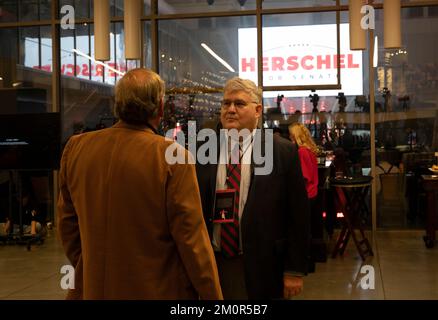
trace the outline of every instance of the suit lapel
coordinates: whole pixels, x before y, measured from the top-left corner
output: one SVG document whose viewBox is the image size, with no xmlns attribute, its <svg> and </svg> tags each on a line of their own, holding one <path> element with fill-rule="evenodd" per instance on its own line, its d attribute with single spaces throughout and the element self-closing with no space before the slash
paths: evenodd
<svg viewBox="0 0 438 320">
<path fill-rule="evenodd" d="M 257 199 L 256 190 L 257 181 L 260 180 L 258 176 L 254 174 L 255 168 L 263 166 L 265 164 L 256 164 L 254 161 L 254 145 L 261 143 L 261 153 L 263 157 L 265 154 L 265 135 L 263 130 L 260 136 L 256 135 L 254 139 L 252 153 L 251 158 L 250 177 L 250 185 L 248 191 L 247 199 L 244 210 L 242 214 L 242 225 L 246 219 L 244 218 L 248 216 L 248 208 L 251 208 L 253 199 Z"/>
</svg>

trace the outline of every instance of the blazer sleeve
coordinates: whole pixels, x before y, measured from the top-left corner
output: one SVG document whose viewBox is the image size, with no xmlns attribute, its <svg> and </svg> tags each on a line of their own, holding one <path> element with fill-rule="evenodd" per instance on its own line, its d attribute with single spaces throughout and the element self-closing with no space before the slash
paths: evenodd
<svg viewBox="0 0 438 320">
<path fill-rule="evenodd" d="M 81 241 L 77 214 L 72 201 L 68 185 L 68 163 L 71 152 L 72 146 L 76 137 L 72 136 L 66 145 L 61 159 L 61 163 L 59 175 L 59 195 L 57 205 L 57 222 L 58 232 L 65 252 L 67 257 L 73 266 L 76 268 L 81 258 Z"/>
<path fill-rule="evenodd" d="M 294 144 L 289 154 L 290 168 L 288 176 L 288 214 L 287 225 L 288 255 L 285 264 L 285 271 L 300 274 L 307 274 L 307 270 L 310 242 L 310 206 L 304 181 L 297 149 Z"/>
<path fill-rule="evenodd" d="M 176 243 L 180 255 L 186 270 L 193 285 L 197 291 L 201 299 L 216 300 L 223 299 L 219 279 L 215 258 L 205 223 L 203 218 L 198 184 L 196 179 L 195 166 L 191 164 L 176 164 L 171 166 L 167 186 L 167 212 L 170 231 Z"/>
</svg>

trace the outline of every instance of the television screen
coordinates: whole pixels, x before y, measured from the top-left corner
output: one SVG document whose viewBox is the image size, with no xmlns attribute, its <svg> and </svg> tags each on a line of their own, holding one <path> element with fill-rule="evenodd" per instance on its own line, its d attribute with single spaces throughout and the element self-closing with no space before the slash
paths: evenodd
<svg viewBox="0 0 438 320">
<path fill-rule="evenodd" d="M 61 135 L 60 128 L 60 113 L 34 113 L 32 114 L 0 114 L 0 169 L 55 169 L 59 168 Z"/>
</svg>

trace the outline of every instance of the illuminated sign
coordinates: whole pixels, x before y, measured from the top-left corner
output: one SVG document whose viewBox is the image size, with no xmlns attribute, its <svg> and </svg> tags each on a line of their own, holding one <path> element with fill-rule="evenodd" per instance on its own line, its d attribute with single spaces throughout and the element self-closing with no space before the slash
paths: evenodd
<svg viewBox="0 0 438 320">
<path fill-rule="evenodd" d="M 263 27 L 263 59 L 262 63 L 264 86 L 292 86 L 337 84 L 337 70 L 338 64 L 336 27 L 335 23 L 326 25 L 293 26 L 279 27 Z M 349 51 L 349 24 L 340 24 L 340 31 L 341 38 L 340 47 L 339 66 L 341 70 L 341 90 L 325 90 L 319 93 L 325 96 L 335 96 L 341 91 L 348 95 L 363 95 L 363 64 L 362 51 Z M 238 32 L 239 66 L 239 77 L 250 79 L 257 83 L 257 33 L 256 28 L 240 28 Z M 291 91 L 286 94 L 293 97 L 307 96 L 310 91 Z M 265 96 L 277 96 L 278 92 L 265 92 Z"/>
</svg>

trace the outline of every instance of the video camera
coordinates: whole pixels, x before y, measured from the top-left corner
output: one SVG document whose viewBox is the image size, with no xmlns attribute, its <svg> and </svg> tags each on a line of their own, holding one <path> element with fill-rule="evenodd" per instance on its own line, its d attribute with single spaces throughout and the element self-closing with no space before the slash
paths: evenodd
<svg viewBox="0 0 438 320">
<path fill-rule="evenodd" d="M 282 94 L 280 95 L 279 93 L 277 96 L 277 108 L 280 109 L 281 103 L 284 97 L 284 95 Z"/>
<path fill-rule="evenodd" d="M 339 92 L 337 97 L 335 98 L 339 100 L 339 110 L 340 112 L 344 112 L 345 110 L 346 104 L 347 106 L 347 101 L 344 93 L 343 92 Z"/>
<path fill-rule="evenodd" d="M 313 96 L 311 93 L 309 96 L 310 100 L 313 105 L 313 109 L 312 112 L 318 112 L 318 111 L 317 107 L 319 102 L 319 98 L 318 94 L 314 93 Z M 310 90 L 313 92 L 315 92 L 315 90 Z"/>
</svg>

